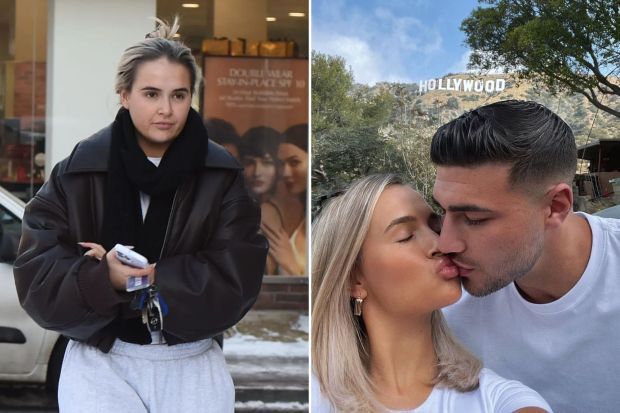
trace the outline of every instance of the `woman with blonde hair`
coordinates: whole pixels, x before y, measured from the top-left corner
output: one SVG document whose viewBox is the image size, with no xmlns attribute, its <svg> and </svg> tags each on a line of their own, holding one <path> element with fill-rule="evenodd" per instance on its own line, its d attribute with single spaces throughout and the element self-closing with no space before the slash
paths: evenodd
<svg viewBox="0 0 620 413">
<path fill-rule="evenodd" d="M 160 20 L 155 31 L 123 52 L 117 69 L 116 88 L 122 106 L 111 124 L 78 144 L 70 155 L 55 166 L 48 181 L 25 208 L 21 243 L 14 273 L 21 304 L 35 321 L 70 338 L 63 362 L 58 393 L 59 408 L 62 413 L 81 412 L 149 413 L 166 412 L 234 412 L 234 388 L 221 348 L 214 338 L 239 321 L 255 302 L 260 288 L 267 250 L 266 239 L 258 233 L 261 212 L 246 191 L 241 166 L 225 149 L 209 140 L 201 117 L 190 105 L 201 75 L 190 49 L 173 38 L 179 26 L 176 18 L 172 27 Z M 130 246 L 149 261 L 144 269 L 124 264 L 117 245 Z M 148 279 L 138 284 L 135 276 Z"/>
<path fill-rule="evenodd" d="M 405 184 L 395 175 L 374 175 L 356 181 L 343 194 L 331 199 L 313 224 L 312 261 L 312 361 L 311 411 L 316 413 L 339 412 L 517 412 L 521 413 L 550 412 L 550 408 L 539 394 L 518 382 L 504 379 L 482 366 L 480 362 L 454 339 L 448 330 L 440 309 L 457 301 L 462 295 L 458 269 L 447 256 L 442 256 L 437 248 L 440 217 L 433 213 L 420 194 Z"/>
</svg>

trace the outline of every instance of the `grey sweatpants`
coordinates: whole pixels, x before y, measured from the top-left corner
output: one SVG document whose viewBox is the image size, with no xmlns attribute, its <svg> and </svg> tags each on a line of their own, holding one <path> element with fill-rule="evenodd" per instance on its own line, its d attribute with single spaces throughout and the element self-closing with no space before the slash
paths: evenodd
<svg viewBox="0 0 620 413">
<path fill-rule="evenodd" d="M 201 412 L 225 413 L 234 411 L 234 386 L 222 352 L 218 344 L 210 339 L 172 346 L 162 345 L 137 345 L 116 340 L 110 352 L 106 354 L 95 348 L 75 341 L 69 341 L 64 358 L 59 385 L 58 396 L 59 409 L 61 413 L 126 413 Z"/>
</svg>

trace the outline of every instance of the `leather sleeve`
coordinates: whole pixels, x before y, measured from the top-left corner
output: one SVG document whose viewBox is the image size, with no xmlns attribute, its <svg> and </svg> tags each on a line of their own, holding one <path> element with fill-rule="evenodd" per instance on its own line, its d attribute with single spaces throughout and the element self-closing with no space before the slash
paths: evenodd
<svg viewBox="0 0 620 413">
<path fill-rule="evenodd" d="M 260 208 L 248 195 L 243 182 L 243 175 L 241 171 L 235 171 L 235 176 L 223 197 L 217 218 L 217 223 L 212 234 L 204 234 L 208 241 L 202 250 L 192 254 L 177 255 L 164 258 L 156 264 L 156 282 L 169 308 L 169 314 L 164 318 L 163 329 L 167 338 L 171 335 L 182 341 L 191 341 L 213 336 L 236 324 L 247 312 L 257 299 L 262 280 L 268 247 L 265 237 L 258 232 L 260 221 Z"/>
<path fill-rule="evenodd" d="M 79 340 L 84 340 L 110 323 L 119 313 L 121 303 L 129 301 L 129 296 L 114 290 L 110 282 L 105 258 L 100 261 L 90 257 L 83 256 L 76 242 L 81 240 L 71 239 L 69 227 L 69 213 L 67 209 L 59 171 L 63 169 L 64 163 L 60 162 L 53 170 L 50 178 L 32 200 L 27 204 L 22 223 L 22 235 L 14 268 L 15 281 L 20 302 L 24 309 L 41 327 L 52 330 Z"/>
</svg>

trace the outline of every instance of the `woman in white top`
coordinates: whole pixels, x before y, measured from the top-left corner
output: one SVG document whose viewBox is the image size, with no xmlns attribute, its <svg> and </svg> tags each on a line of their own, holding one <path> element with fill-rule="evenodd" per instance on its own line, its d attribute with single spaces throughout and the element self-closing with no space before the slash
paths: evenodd
<svg viewBox="0 0 620 413">
<path fill-rule="evenodd" d="M 455 340 L 448 330 L 440 309 L 457 301 L 461 295 L 461 286 L 457 267 L 437 250 L 440 217 L 434 214 L 419 193 L 402 183 L 396 175 L 375 175 L 357 181 L 343 194 L 332 198 L 313 224 L 312 269 L 312 355 L 311 412 L 330 412 L 508 412 L 531 413 L 552 412 L 539 394 L 518 382 L 504 379 L 483 368 L 478 360 Z"/>
</svg>

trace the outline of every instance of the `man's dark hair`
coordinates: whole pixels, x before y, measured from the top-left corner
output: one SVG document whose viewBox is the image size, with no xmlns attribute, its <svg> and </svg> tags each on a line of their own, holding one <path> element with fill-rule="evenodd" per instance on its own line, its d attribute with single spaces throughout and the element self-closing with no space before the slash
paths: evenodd
<svg viewBox="0 0 620 413">
<path fill-rule="evenodd" d="M 543 105 L 529 101 L 507 100 L 483 106 L 464 114 L 439 128 L 432 139 L 431 148 L 431 159 L 435 165 L 468 167 L 491 163 L 511 164 L 509 183 L 516 186 L 538 182 L 545 178 L 555 178 L 570 183 L 575 173 L 577 158 L 576 143 L 570 127 L 558 116 Z"/>
</svg>

